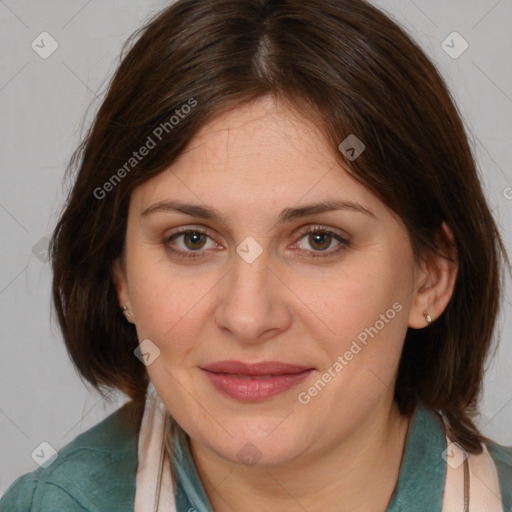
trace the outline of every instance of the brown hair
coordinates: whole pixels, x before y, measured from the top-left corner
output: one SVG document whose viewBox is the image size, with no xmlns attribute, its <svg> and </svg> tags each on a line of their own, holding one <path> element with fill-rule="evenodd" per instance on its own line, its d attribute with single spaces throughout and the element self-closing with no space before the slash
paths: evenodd
<svg viewBox="0 0 512 512">
<path fill-rule="evenodd" d="M 446 416 L 453 436 L 467 451 L 479 453 L 482 437 L 472 419 L 477 410 L 485 362 L 491 343 L 500 300 L 503 261 L 509 260 L 483 194 L 463 123 L 442 76 L 416 43 L 393 20 L 363 0 L 179 0 L 159 14 L 132 37 L 89 132 L 71 160 L 70 168 L 79 167 L 75 181 L 51 241 L 54 304 L 67 349 L 80 374 L 101 392 L 117 387 L 138 404 L 143 402 L 148 381 L 146 370 L 133 353 L 138 343 L 134 327 L 122 317 L 112 279 L 112 263 L 123 254 L 129 199 L 134 188 L 170 166 L 202 126 L 219 114 L 269 93 L 286 102 L 318 127 L 343 166 L 399 216 L 406 225 L 416 254 L 443 249 L 439 228 L 444 220 L 453 232 L 458 254 L 459 270 L 452 298 L 442 315 L 429 328 L 407 332 L 394 395 L 402 414 L 410 414 L 419 400 Z M 338 145 L 353 133 L 367 146 L 362 156 L 352 161 L 339 152 Z M 134 151 L 146 144 L 149 136 L 157 144 L 142 158 L 134 158 Z"/>
</svg>

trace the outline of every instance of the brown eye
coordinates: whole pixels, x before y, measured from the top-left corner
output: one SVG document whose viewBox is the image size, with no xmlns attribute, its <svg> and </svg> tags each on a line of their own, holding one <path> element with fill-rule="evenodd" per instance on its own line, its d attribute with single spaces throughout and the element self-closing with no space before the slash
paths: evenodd
<svg viewBox="0 0 512 512">
<path fill-rule="evenodd" d="M 315 227 L 306 229 L 302 232 L 298 243 L 298 247 L 310 255 L 310 257 L 325 257 L 333 255 L 337 253 L 345 248 L 350 246 L 350 242 L 339 235 L 324 228 Z M 337 242 L 332 251 L 333 242 Z M 305 245 L 301 240 L 306 240 Z"/>
<path fill-rule="evenodd" d="M 163 244 L 166 248 L 169 251 L 175 255 L 192 258 L 196 258 L 208 256 L 208 251 L 205 249 L 214 249 L 218 246 L 208 234 L 196 228 L 179 231 L 163 240 Z M 210 242 L 210 246 L 206 245 Z"/>
<path fill-rule="evenodd" d="M 204 234 L 193 231 L 192 232 L 182 233 L 183 239 L 185 245 L 188 249 L 193 250 L 202 249 L 206 242 L 206 237 Z"/>
<path fill-rule="evenodd" d="M 332 236 L 324 232 L 315 232 L 317 233 L 312 233 L 308 235 L 308 242 L 312 248 L 322 251 L 328 249 L 330 245 L 332 240 Z"/>
</svg>

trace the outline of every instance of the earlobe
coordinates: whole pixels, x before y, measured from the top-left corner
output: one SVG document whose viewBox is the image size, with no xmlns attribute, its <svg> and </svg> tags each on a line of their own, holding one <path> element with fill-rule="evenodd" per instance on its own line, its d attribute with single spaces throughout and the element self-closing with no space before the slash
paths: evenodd
<svg viewBox="0 0 512 512">
<path fill-rule="evenodd" d="M 420 329 L 428 326 L 436 320 L 444 311 L 452 297 L 458 270 L 457 254 L 452 231 L 444 222 L 439 238 L 439 249 L 437 253 L 430 253 L 424 259 L 420 270 L 417 274 L 417 279 L 415 285 L 414 297 L 409 317 L 409 328 Z"/>
<path fill-rule="evenodd" d="M 119 305 L 122 311 L 122 313 L 129 322 L 133 323 L 133 314 L 130 307 L 130 298 L 126 276 L 126 272 L 121 259 L 117 259 L 113 264 L 112 269 L 112 278 L 117 294 Z"/>
</svg>

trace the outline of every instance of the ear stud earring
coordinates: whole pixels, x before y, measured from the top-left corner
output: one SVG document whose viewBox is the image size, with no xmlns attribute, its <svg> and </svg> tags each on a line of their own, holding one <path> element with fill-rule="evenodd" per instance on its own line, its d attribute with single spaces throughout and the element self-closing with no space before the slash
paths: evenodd
<svg viewBox="0 0 512 512">
<path fill-rule="evenodd" d="M 432 322 L 433 321 L 431 317 L 427 311 L 424 311 L 423 313 L 427 322 L 427 323 L 429 326 Z"/>
<path fill-rule="evenodd" d="M 124 307 L 123 305 L 122 311 L 123 309 L 123 313 L 127 318 L 131 316 L 126 305 Z"/>
</svg>

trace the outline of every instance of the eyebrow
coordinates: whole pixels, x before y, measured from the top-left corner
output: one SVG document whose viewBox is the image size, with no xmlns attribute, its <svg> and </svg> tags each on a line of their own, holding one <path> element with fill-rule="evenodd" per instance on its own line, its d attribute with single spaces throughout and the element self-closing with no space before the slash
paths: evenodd
<svg viewBox="0 0 512 512">
<path fill-rule="evenodd" d="M 285 208 L 278 217 L 277 224 L 281 224 L 312 215 L 333 211 L 347 210 L 360 213 L 376 219 L 376 215 L 368 209 L 357 203 L 348 201 L 338 200 L 328 200 L 293 208 Z M 171 213 L 180 212 L 192 216 L 218 222 L 226 226 L 227 224 L 226 220 L 215 208 L 176 201 L 161 201 L 150 206 L 143 211 L 140 216 L 143 218 L 155 213 Z"/>
</svg>

